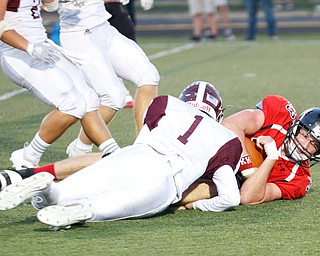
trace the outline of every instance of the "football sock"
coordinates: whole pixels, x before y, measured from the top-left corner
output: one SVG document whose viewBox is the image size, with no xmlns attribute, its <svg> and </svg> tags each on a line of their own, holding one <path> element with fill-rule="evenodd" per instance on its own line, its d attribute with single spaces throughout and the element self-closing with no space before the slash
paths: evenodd
<svg viewBox="0 0 320 256">
<path fill-rule="evenodd" d="M 45 165 L 40 167 L 34 168 L 34 174 L 41 172 L 47 172 L 53 175 L 55 179 L 57 179 L 56 174 L 54 168 L 54 163 L 50 163 L 52 164 Z"/>
<path fill-rule="evenodd" d="M 26 160 L 28 160 L 36 164 L 37 165 L 41 158 L 43 154 L 50 145 L 42 140 L 39 135 L 39 132 L 37 132 L 37 133 L 31 142 L 25 149 L 25 156 Z"/>
<path fill-rule="evenodd" d="M 75 144 L 75 146 L 76 148 L 87 151 L 92 151 L 94 144 L 88 144 L 90 145 L 83 143 L 78 137 Z"/>
<path fill-rule="evenodd" d="M 104 153 L 106 154 L 107 153 L 111 153 L 120 148 L 116 141 L 112 138 L 110 139 L 109 139 L 104 142 L 99 146 L 99 150 Z"/>
</svg>

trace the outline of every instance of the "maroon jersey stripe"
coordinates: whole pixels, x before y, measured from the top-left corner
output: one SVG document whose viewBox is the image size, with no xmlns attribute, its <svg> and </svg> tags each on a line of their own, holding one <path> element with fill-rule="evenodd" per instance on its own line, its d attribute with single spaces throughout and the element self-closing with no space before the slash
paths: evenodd
<svg viewBox="0 0 320 256">
<path fill-rule="evenodd" d="M 20 1 L 22 0 L 9 0 L 7 6 L 7 11 L 16 12 L 18 11 L 18 7 L 20 6 Z"/>
<path fill-rule="evenodd" d="M 219 149 L 215 156 L 214 156 L 210 159 L 206 170 L 203 176 L 201 177 L 208 179 L 212 179 L 214 172 L 218 169 L 224 165 L 229 165 L 234 171 L 236 167 L 236 165 L 240 159 L 242 151 L 242 147 L 240 142 L 238 138 L 236 137 L 225 144 Z"/>
<path fill-rule="evenodd" d="M 159 96 L 155 98 L 149 107 L 145 118 L 144 121 L 145 124 L 147 124 L 148 128 L 151 130 L 157 127 L 158 125 L 158 123 L 165 114 L 166 107 L 168 103 L 168 97 L 166 96 Z"/>
</svg>

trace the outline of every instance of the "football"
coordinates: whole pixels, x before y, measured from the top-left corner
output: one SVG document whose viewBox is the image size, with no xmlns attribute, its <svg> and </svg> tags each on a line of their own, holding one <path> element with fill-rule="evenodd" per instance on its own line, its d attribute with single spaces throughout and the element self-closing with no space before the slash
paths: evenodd
<svg viewBox="0 0 320 256">
<path fill-rule="evenodd" d="M 245 139 L 245 143 L 248 153 L 250 156 L 253 166 L 254 167 L 259 167 L 262 163 L 264 160 L 263 155 L 258 147 L 256 147 L 255 143 L 250 139 L 246 137 Z"/>
</svg>

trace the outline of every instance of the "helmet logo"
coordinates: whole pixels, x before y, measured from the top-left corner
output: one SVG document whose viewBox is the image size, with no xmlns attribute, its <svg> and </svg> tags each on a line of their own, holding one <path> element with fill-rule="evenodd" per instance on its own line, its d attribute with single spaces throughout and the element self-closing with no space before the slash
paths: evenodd
<svg viewBox="0 0 320 256">
<path fill-rule="evenodd" d="M 211 95 L 207 94 L 206 96 L 206 100 L 216 106 L 217 106 L 219 102 L 218 101 L 213 95 Z"/>
<path fill-rule="evenodd" d="M 314 127 L 312 131 L 312 135 L 319 140 L 320 138 L 320 126 L 318 125 Z"/>
</svg>

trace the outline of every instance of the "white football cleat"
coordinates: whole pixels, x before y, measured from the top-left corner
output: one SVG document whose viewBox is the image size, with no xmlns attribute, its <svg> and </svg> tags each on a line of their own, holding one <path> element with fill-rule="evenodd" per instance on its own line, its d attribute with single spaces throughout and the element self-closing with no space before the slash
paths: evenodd
<svg viewBox="0 0 320 256">
<path fill-rule="evenodd" d="M 75 139 L 75 140 L 71 142 L 68 146 L 66 150 L 66 153 L 68 156 L 70 158 L 83 155 L 87 154 L 92 152 L 92 150 L 90 150 L 80 149 L 76 147 L 76 143 L 77 139 Z"/>
<path fill-rule="evenodd" d="M 63 227 L 78 223 L 82 223 L 88 220 L 94 216 L 93 209 L 90 205 L 85 205 L 77 204 L 79 205 L 63 206 L 56 205 L 52 206 L 49 206 L 39 211 L 37 215 L 38 220 L 43 223 L 51 226 L 58 227 Z"/>
<path fill-rule="evenodd" d="M 18 182 L 22 180 L 22 178 L 20 174 L 12 170 L 0 170 L 0 191 L 4 190 L 6 187 L 10 185 Z"/>
<path fill-rule="evenodd" d="M 36 163 L 26 159 L 25 154 L 24 155 L 25 148 L 17 150 L 13 152 L 12 153 L 10 158 L 10 162 L 11 160 L 13 164 L 12 167 L 18 170 L 19 169 L 25 168 L 25 167 L 29 168 L 33 168 L 38 167 L 38 163 Z"/>
<path fill-rule="evenodd" d="M 45 172 L 40 172 L 28 178 L 24 179 L 19 182 L 10 185 L 0 192 L 0 210 L 7 210 L 12 209 L 16 207 L 32 197 L 38 195 L 53 182 L 54 176 L 49 173 Z"/>
</svg>

